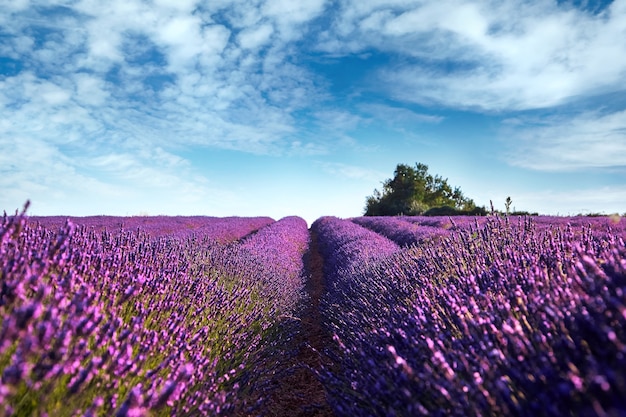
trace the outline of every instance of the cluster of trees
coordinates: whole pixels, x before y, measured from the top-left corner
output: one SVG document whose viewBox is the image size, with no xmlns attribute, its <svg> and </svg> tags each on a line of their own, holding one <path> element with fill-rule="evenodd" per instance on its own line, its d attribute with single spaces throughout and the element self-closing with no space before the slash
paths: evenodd
<svg viewBox="0 0 626 417">
<path fill-rule="evenodd" d="M 492 202 L 490 212 L 486 211 L 485 206 L 477 207 L 472 199 L 465 197 L 459 187 L 453 187 L 448 184 L 447 180 L 438 175 L 434 176 L 428 173 L 428 166 L 417 162 L 414 167 L 404 164 L 398 164 L 394 173 L 394 177 L 384 181 L 382 191 L 375 189 L 373 195 L 366 197 L 365 216 L 430 215 L 485 215 L 489 213 L 496 215 L 537 216 L 537 212 L 511 210 L 512 202 L 511 197 L 507 197 L 504 203 L 505 211 L 495 210 Z M 607 216 L 603 213 L 592 213 L 584 214 L 580 213 L 575 216 Z M 616 212 L 613 216 L 621 218 Z M 621 216 L 626 217 L 626 212 Z"/>
<path fill-rule="evenodd" d="M 384 181 L 382 191 L 375 189 L 373 195 L 366 198 L 365 216 L 421 215 L 487 215 L 487 210 L 483 207 L 477 207 L 472 199 L 465 197 L 459 187 L 453 187 L 448 184 L 447 180 L 438 175 L 434 176 L 428 173 L 428 166 L 418 162 L 414 167 L 404 164 L 398 164 L 393 177 Z"/>
</svg>

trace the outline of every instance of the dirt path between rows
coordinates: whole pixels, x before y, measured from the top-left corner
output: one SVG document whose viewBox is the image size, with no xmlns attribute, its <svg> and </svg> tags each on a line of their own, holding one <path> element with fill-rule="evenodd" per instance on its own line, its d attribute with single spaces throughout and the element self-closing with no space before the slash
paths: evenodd
<svg viewBox="0 0 626 417">
<path fill-rule="evenodd" d="M 300 331 L 295 334 L 290 343 L 297 352 L 293 359 L 289 360 L 284 366 L 291 369 L 282 376 L 274 381 L 276 385 L 269 394 L 264 410 L 260 410 L 260 415 L 276 417 L 327 417 L 335 416 L 327 402 L 325 390 L 312 369 L 320 370 L 323 357 L 319 354 L 332 343 L 332 339 L 323 328 L 320 307 L 320 302 L 325 290 L 325 283 L 323 271 L 323 259 L 318 250 L 317 236 L 311 231 L 311 241 L 309 250 L 304 259 L 308 278 L 305 289 L 309 297 L 308 303 L 302 311 Z"/>
</svg>

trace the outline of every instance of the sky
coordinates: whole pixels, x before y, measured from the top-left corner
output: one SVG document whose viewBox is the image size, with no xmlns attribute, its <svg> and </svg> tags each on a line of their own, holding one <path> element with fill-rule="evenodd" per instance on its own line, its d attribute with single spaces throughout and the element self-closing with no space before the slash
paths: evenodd
<svg viewBox="0 0 626 417">
<path fill-rule="evenodd" d="M 437 0 L 107 0 L 0 0 L 0 209 L 12 214 L 30 200 L 30 215 L 177 215 L 302 217 L 310 223 L 322 216 L 350 217 L 363 215 L 366 197 L 392 176 L 397 165 L 423 163 L 479 205 L 503 210 L 506 197 L 511 196 L 513 209 L 556 215 L 626 212 L 626 0 L 604 1 L 562 0 Z"/>
</svg>

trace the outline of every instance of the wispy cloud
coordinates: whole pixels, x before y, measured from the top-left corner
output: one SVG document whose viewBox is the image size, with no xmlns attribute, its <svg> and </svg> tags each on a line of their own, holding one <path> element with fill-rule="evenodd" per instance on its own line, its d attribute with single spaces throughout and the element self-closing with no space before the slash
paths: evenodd
<svg viewBox="0 0 626 417">
<path fill-rule="evenodd" d="M 238 36 L 238 41 L 242 48 L 247 49 L 251 49 L 255 50 L 265 45 L 270 41 L 271 37 L 274 32 L 273 26 L 269 24 L 260 24 L 260 25 L 242 30 Z"/>
<path fill-rule="evenodd" d="M 299 2 L 297 7 L 288 2 L 268 2 L 251 4 L 258 14 L 248 27 L 239 28 L 231 12 L 233 4 L 216 2 L 204 7 L 193 1 L 179 2 L 158 1 L 151 5 L 138 0 L 113 1 L 104 3 L 82 0 L 63 7 L 53 7 L 37 2 L 12 6 L 2 20 L 4 33 L 9 35 L 1 53 L 25 63 L 23 70 L 13 77 L 5 77 L 0 100 L 19 119 L 32 119 L 32 112 L 37 111 L 39 121 L 48 127 L 39 137 L 64 134 L 67 124 L 54 122 L 59 115 L 82 114 L 81 118 L 66 115 L 68 122 L 83 132 L 91 126 L 126 137 L 130 142 L 136 136 L 147 137 L 156 131 L 176 133 L 160 142 L 188 143 L 262 152 L 266 145 L 271 147 L 295 129 L 291 111 L 304 107 L 317 94 L 312 75 L 289 62 L 287 45 L 301 35 L 297 28 L 323 11 L 324 1 Z M 259 50 L 272 39 L 272 46 L 261 55 Z"/>
<path fill-rule="evenodd" d="M 626 187 L 622 186 L 606 186 L 597 188 L 586 188 L 570 190 L 548 190 L 531 193 L 522 193 L 515 196 L 514 202 L 522 210 L 527 210 L 538 211 L 542 214 L 558 214 L 564 216 L 581 214 L 600 213 L 608 214 L 617 213 L 622 214 L 626 212 Z"/>
<path fill-rule="evenodd" d="M 128 215 L 147 210 L 153 214 L 166 213 L 172 214 L 201 213 L 207 205 L 216 210 L 239 198 L 233 193 L 223 190 L 220 186 L 207 180 L 183 159 L 158 148 L 151 150 L 139 149 L 135 152 L 122 150 L 105 154 L 86 154 L 83 149 L 68 145 L 60 146 L 24 136 L 11 139 L 0 138 L 0 146 L 7 151 L 0 155 L 0 187 L 3 191 L 2 201 L 23 202 L 36 196 L 31 213 L 66 214 L 111 214 Z M 3 207 L 11 210 L 19 207 Z M 94 208 L 93 202 L 98 202 Z"/>
<path fill-rule="evenodd" d="M 379 171 L 359 166 L 341 163 L 334 163 L 318 161 L 317 164 L 326 172 L 339 178 L 373 181 L 380 181 L 381 178 L 384 178 L 385 174 Z"/>
<path fill-rule="evenodd" d="M 251 153 L 319 152 L 320 147 L 296 137 L 296 122 L 291 112 L 304 108 L 319 95 L 314 76 L 291 62 L 289 44 L 303 36 L 300 27 L 323 11 L 324 1 L 312 0 L 295 3 L 275 1 L 210 2 L 157 0 L 150 3 L 138 0 L 115 0 L 108 2 L 81 0 L 76 2 L 53 4 L 41 1 L 19 1 L 4 5 L 0 21 L 0 34 L 4 35 L 0 53 L 19 65 L 15 71 L 0 75 L 0 114 L 11 115 L 0 122 L 0 136 L 3 150 L 2 165 L 8 171 L 1 181 L 7 201 L 23 200 L 33 193 L 57 202 L 67 198 L 63 190 L 72 189 L 85 195 L 96 192 L 104 197 L 126 195 L 132 201 L 134 189 L 146 190 L 141 195 L 170 195 L 176 200 L 220 194 L 177 154 L 178 150 L 198 147 L 232 149 Z M 246 23 L 241 25 L 241 15 L 246 15 Z"/>
<path fill-rule="evenodd" d="M 327 130 L 342 131 L 342 132 L 349 131 L 356 128 L 362 122 L 362 118 L 351 112 L 339 109 L 328 109 L 326 110 L 318 111 L 313 114 L 319 124 Z"/>
<path fill-rule="evenodd" d="M 561 116 L 548 117 L 541 120 L 531 119 L 516 119 L 505 125 L 502 135 L 509 145 L 508 162 L 514 165 L 536 170 L 555 171 L 576 170 L 594 168 L 626 167 L 626 110 L 603 114 L 599 111 L 591 111 L 571 117 Z"/>
<path fill-rule="evenodd" d="M 623 88 L 626 78 L 626 43 L 614 41 L 621 38 L 626 28 L 626 6 L 623 1 L 614 1 L 603 11 L 594 13 L 561 3 L 543 1 L 471 2 L 456 0 L 445 0 L 436 2 L 383 0 L 371 2 L 344 1 L 340 3 L 341 12 L 330 30 L 323 34 L 319 49 L 335 55 L 360 53 L 372 49 L 397 53 L 403 57 L 395 66 L 385 66 L 379 70 L 378 86 L 403 101 L 496 111 L 549 107 L 564 103 L 576 96 Z"/>
</svg>

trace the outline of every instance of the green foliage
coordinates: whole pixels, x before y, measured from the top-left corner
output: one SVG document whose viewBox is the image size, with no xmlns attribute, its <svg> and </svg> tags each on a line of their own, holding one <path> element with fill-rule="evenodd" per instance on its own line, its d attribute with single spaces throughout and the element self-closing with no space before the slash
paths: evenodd
<svg viewBox="0 0 626 417">
<path fill-rule="evenodd" d="M 487 210 L 483 207 L 475 207 L 470 210 L 462 210 L 449 206 L 441 206 L 437 207 L 433 207 L 422 213 L 422 215 L 427 216 L 449 216 L 462 215 L 479 216 L 483 216 L 487 215 Z"/>
<path fill-rule="evenodd" d="M 539 216 L 539 214 L 538 212 L 520 211 L 514 211 L 510 213 L 508 213 L 512 216 Z"/>
<path fill-rule="evenodd" d="M 366 198 L 365 216 L 419 215 L 424 214 L 435 208 L 442 212 L 457 214 L 468 214 L 477 210 L 477 214 L 483 214 L 484 209 L 477 208 L 474 201 L 464 196 L 459 187 L 452 188 L 445 179 L 438 175 L 434 176 L 428 173 L 428 166 L 418 162 L 414 167 L 404 164 L 398 164 L 394 173 L 394 177 L 383 182 L 382 192 L 376 189 L 372 195 Z"/>
</svg>

